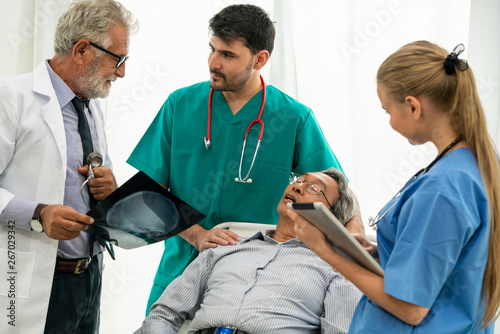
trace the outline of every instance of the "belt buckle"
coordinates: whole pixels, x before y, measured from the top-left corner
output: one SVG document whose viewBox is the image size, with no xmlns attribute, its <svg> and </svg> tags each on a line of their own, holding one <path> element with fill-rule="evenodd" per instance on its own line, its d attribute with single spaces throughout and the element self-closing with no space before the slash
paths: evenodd
<svg viewBox="0 0 500 334">
<path fill-rule="evenodd" d="M 214 334 L 236 334 L 237 332 L 237 328 L 233 327 L 229 327 L 219 326 L 215 329 Z"/>
<path fill-rule="evenodd" d="M 79 259 L 75 267 L 74 274 L 80 274 L 84 272 L 87 268 L 90 262 L 90 258 Z M 80 268 L 83 267 L 83 269 Z"/>
</svg>

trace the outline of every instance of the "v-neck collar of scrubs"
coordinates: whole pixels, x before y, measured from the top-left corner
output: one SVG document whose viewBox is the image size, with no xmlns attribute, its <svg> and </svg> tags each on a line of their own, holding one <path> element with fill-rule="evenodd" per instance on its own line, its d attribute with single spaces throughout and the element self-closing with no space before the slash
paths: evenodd
<svg viewBox="0 0 500 334">
<path fill-rule="evenodd" d="M 233 114 L 224 96 L 221 91 L 214 91 L 212 103 L 212 113 L 216 112 L 226 124 L 231 125 L 237 124 L 243 122 L 250 122 L 258 117 L 262 101 L 262 96 L 263 92 L 262 89 L 250 99 L 236 114 Z M 269 89 L 269 86 L 265 87 Z"/>
</svg>

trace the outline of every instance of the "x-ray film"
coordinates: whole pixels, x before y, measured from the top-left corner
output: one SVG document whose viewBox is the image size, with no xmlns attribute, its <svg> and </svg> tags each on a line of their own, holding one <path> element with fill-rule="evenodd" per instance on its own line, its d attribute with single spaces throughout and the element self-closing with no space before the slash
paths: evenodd
<svg viewBox="0 0 500 334">
<path fill-rule="evenodd" d="M 172 194 L 142 172 L 139 172 L 87 213 L 94 218 L 94 223 L 87 232 L 95 234 L 105 240 L 125 249 L 131 249 L 161 241 L 176 235 L 205 218 L 205 215 L 201 213 Z"/>
</svg>

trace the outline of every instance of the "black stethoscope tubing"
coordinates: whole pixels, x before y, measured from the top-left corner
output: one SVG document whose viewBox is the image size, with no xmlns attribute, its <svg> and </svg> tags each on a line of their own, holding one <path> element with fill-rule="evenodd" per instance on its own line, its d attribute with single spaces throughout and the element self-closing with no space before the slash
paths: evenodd
<svg viewBox="0 0 500 334">
<path fill-rule="evenodd" d="M 405 188 L 414 181 L 415 181 L 420 174 L 424 174 L 428 172 L 434 164 L 438 161 L 454 146 L 464 138 L 460 135 L 437 156 L 428 166 L 420 170 L 408 180 L 405 184 L 393 197 L 389 202 L 393 200 L 400 195 Z M 375 217 L 369 217 L 369 221 L 368 223 L 369 227 L 371 227 L 376 230 L 376 226 L 388 213 L 395 205 L 397 203 L 396 201 L 382 214 L 383 207 Z"/>
</svg>

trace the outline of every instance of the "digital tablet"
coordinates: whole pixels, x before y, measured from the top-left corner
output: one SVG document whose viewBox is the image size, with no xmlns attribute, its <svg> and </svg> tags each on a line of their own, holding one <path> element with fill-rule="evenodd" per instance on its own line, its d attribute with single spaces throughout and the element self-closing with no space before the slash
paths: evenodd
<svg viewBox="0 0 500 334">
<path fill-rule="evenodd" d="M 320 202 L 312 203 L 287 203 L 288 207 L 294 210 L 300 215 L 324 233 L 327 239 L 334 248 L 345 257 L 380 276 L 384 277 L 384 272 L 379 264 L 361 245 L 349 232 L 335 216 Z"/>
</svg>

